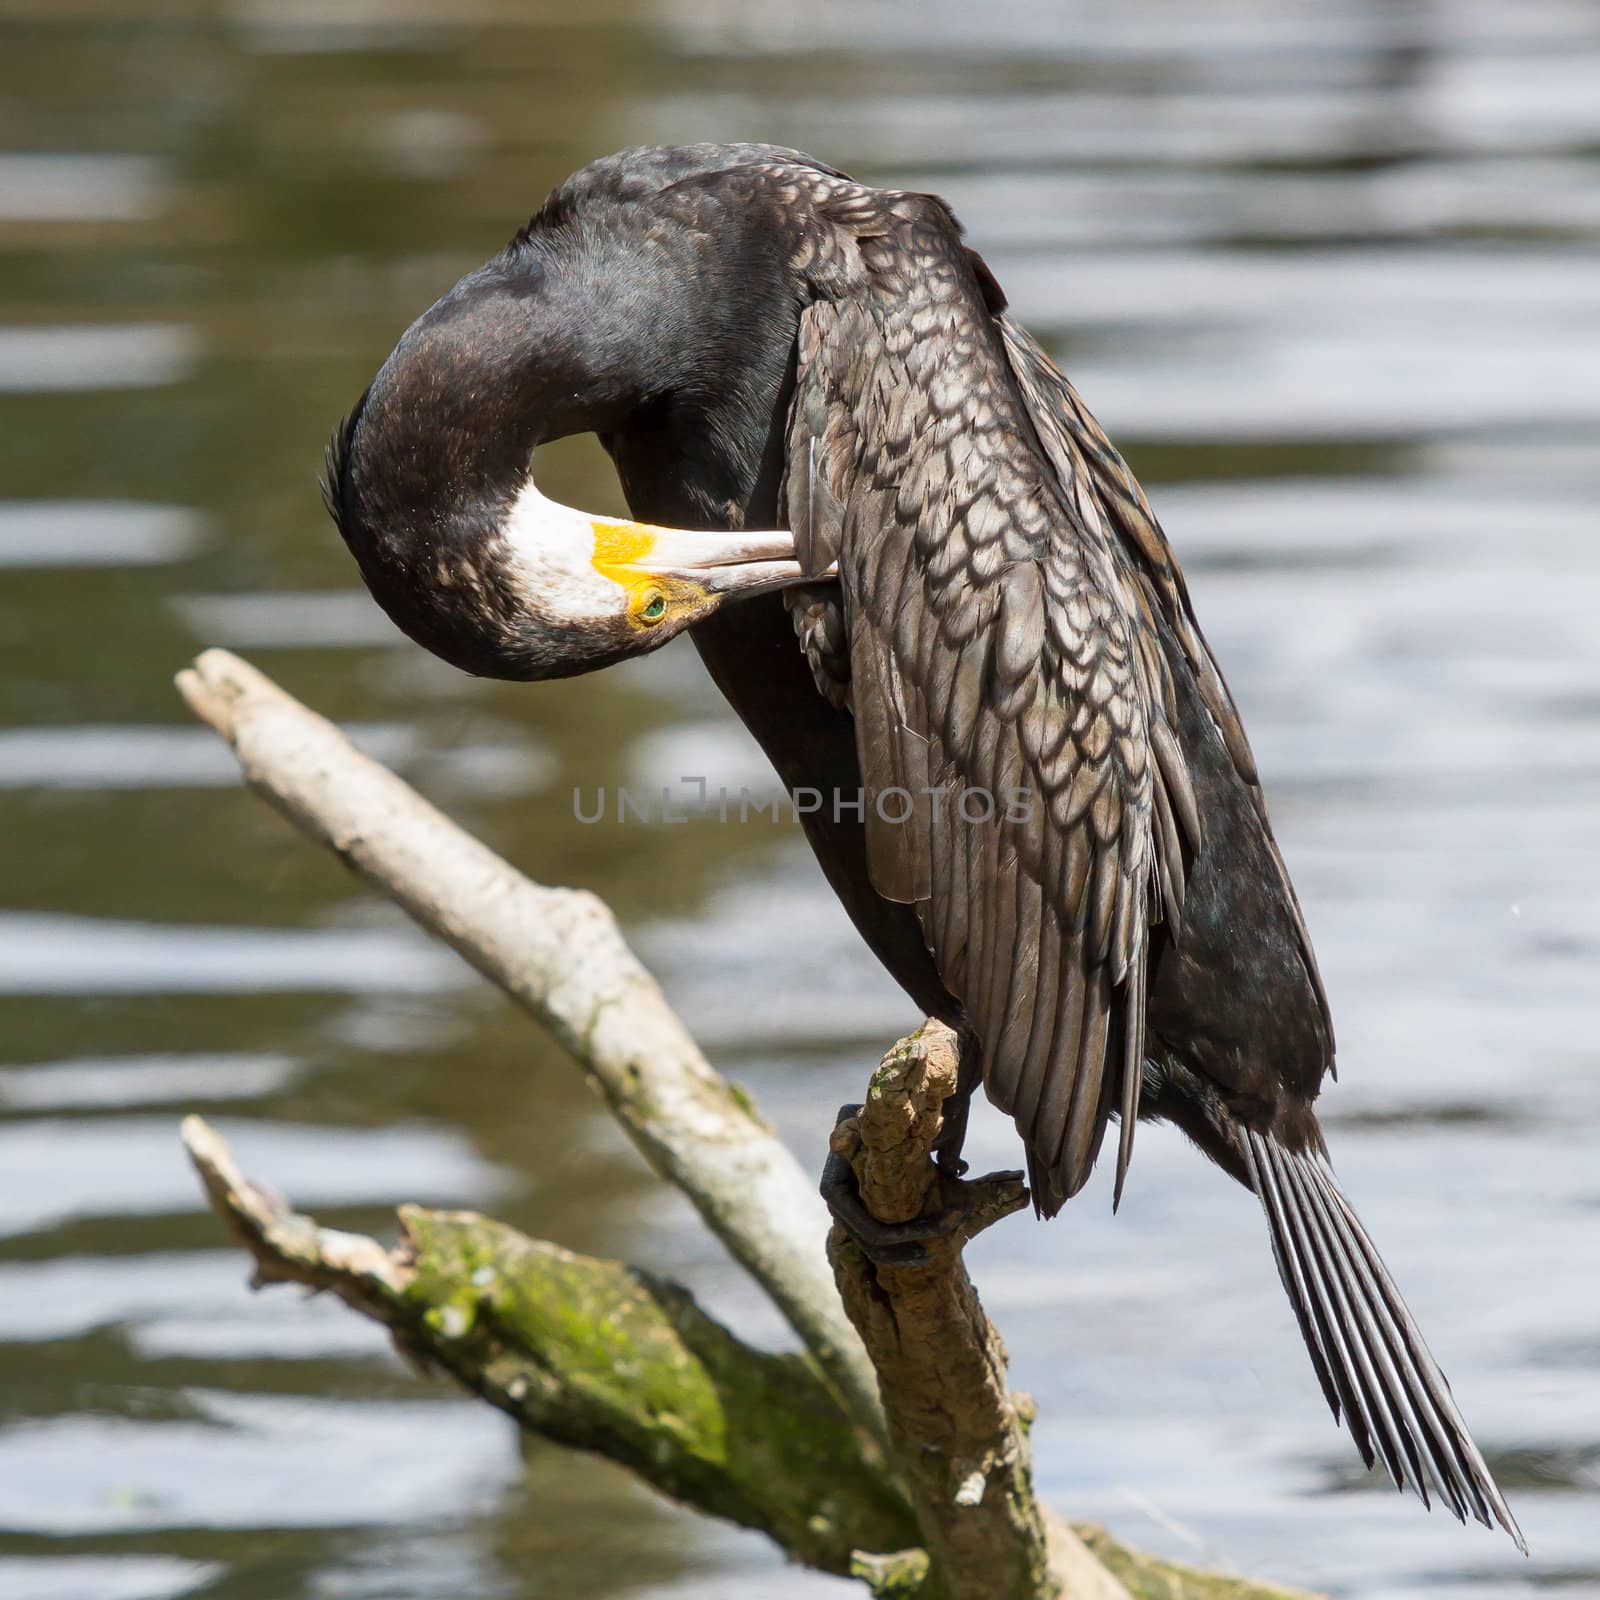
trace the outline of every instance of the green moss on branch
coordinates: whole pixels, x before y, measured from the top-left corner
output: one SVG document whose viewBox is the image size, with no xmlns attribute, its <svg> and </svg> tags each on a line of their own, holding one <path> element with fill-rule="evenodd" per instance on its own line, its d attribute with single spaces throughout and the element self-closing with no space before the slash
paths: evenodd
<svg viewBox="0 0 1600 1600">
<path fill-rule="evenodd" d="M 403 1209 L 410 1278 L 400 1297 L 416 1331 L 405 1342 L 543 1437 L 617 1460 L 673 1498 L 772 1536 L 794 1559 L 845 1575 L 857 1550 L 895 1550 L 916 1541 L 911 1511 L 882 1478 L 864 1465 L 853 1432 L 808 1358 L 752 1349 L 707 1315 L 683 1288 L 630 1266 L 581 1256 L 478 1216 Z"/>
<path fill-rule="evenodd" d="M 214 1210 L 256 1260 L 255 1283 L 290 1282 L 334 1293 L 357 1311 L 387 1327 L 405 1353 L 448 1373 L 539 1437 L 606 1455 L 676 1500 L 769 1535 L 790 1557 L 817 1568 L 862 1579 L 880 1600 L 927 1600 L 944 1590 L 922 1547 L 911 1508 L 862 1453 L 859 1439 L 807 1357 L 766 1353 L 742 1343 L 675 1285 L 623 1264 L 578 1255 L 474 1214 L 402 1208 L 403 1243 L 393 1252 L 364 1236 L 323 1228 L 244 1176 L 221 1138 L 198 1117 L 185 1120 L 183 1138 Z M 1056 1575 L 1072 1600 L 1305 1600 L 1297 1592 L 1189 1569 L 1129 1550 L 1097 1527 L 1072 1531 L 1048 1517 Z"/>
<path fill-rule="evenodd" d="M 183 1138 L 215 1211 L 256 1259 L 256 1283 L 293 1282 L 332 1293 L 389 1329 L 402 1350 L 423 1364 L 443 1369 L 536 1435 L 616 1460 L 667 1496 L 768 1535 L 797 1561 L 846 1576 L 858 1551 L 898 1551 L 916 1542 L 916 1524 L 906 1501 L 861 1448 L 860 1437 L 808 1356 L 768 1353 L 746 1345 L 703 1311 L 683 1288 L 624 1264 L 579 1255 L 475 1214 L 401 1208 L 402 1242 L 392 1253 L 368 1237 L 322 1228 L 243 1176 L 223 1140 L 198 1117 L 185 1120 Z"/>
<path fill-rule="evenodd" d="M 1091 1524 L 1076 1525 L 1076 1532 L 1105 1568 L 1118 1578 L 1135 1600 L 1315 1600 L 1306 1592 L 1230 1575 L 1188 1567 L 1132 1549 L 1114 1538 L 1104 1527 Z"/>
</svg>

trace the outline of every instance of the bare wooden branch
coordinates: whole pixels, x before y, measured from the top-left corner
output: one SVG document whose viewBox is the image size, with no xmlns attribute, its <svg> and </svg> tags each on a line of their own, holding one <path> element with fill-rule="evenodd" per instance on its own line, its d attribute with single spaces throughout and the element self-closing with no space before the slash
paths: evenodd
<svg viewBox="0 0 1600 1600">
<path fill-rule="evenodd" d="M 411 1359 L 446 1371 L 534 1434 L 614 1459 L 662 1492 L 705 1512 L 767 1534 L 797 1561 L 846 1576 L 866 1552 L 897 1551 L 918 1537 L 909 1506 L 859 1451 L 857 1437 L 809 1357 L 765 1352 L 746 1345 L 706 1314 L 683 1288 L 623 1264 L 575 1254 L 478 1215 L 401 1208 L 401 1245 L 392 1253 L 370 1238 L 323 1228 L 245 1178 L 221 1137 L 197 1116 L 184 1123 L 183 1140 L 215 1210 L 256 1261 L 255 1283 L 292 1282 L 331 1293 L 386 1327 Z"/>
<path fill-rule="evenodd" d="M 837 1224 L 828 1243 L 841 1296 L 876 1366 L 893 1449 L 906 1473 L 931 1569 L 924 1593 L 954 1600 L 1042 1600 L 1061 1594 L 1076 1600 L 1128 1600 L 1127 1593 L 1064 1523 L 1047 1520 L 1034 1495 L 1024 1415 L 1006 1386 L 1007 1356 L 963 1266 L 961 1249 L 977 1232 L 1026 1205 L 1028 1193 L 1016 1174 L 969 1184 L 942 1177 L 930 1157 L 945 1102 L 957 1088 L 958 1044 L 948 1027 L 932 1022 L 890 1050 L 876 1071 L 860 1113 L 835 1129 L 834 1150 L 850 1160 L 867 1213 L 888 1224 L 959 1211 L 964 1219 L 950 1236 L 926 1242 L 919 1265 L 875 1265 Z"/>
<path fill-rule="evenodd" d="M 878 1596 L 950 1600 L 1296 1600 L 1290 1592 L 1194 1571 L 1131 1552 L 1096 1528 L 1084 1539 L 1033 1499 L 1023 1402 L 1005 1390 L 1005 1354 L 960 1262 L 966 1239 L 1027 1202 L 1019 1180 L 962 1185 L 939 1174 L 928 1156 L 957 1074 L 953 1036 L 933 1024 L 886 1056 L 861 1114 L 835 1131 L 835 1149 L 852 1162 L 867 1211 L 886 1223 L 945 1213 L 960 1221 L 917 1265 L 873 1266 L 836 1228 L 828 1243 L 842 1305 L 818 1248 L 827 1216 L 813 1187 L 744 1095 L 711 1069 L 593 895 L 531 884 L 243 661 L 211 650 L 178 679 L 188 704 L 232 743 L 248 781 L 309 836 L 333 850 L 558 1035 L 656 1171 L 679 1187 L 801 1334 L 808 1357 L 772 1355 L 743 1346 L 678 1288 L 632 1268 L 573 1255 L 481 1217 L 402 1208 L 402 1248 L 318 1227 L 245 1180 L 214 1133 L 191 1117 L 184 1134 L 214 1208 L 255 1257 L 257 1284 L 285 1280 L 329 1291 L 389 1328 L 405 1351 L 445 1370 L 537 1434 L 613 1457 L 671 1496 L 767 1533 L 797 1560 L 864 1579 Z M 885 1457 L 880 1384 L 894 1460 Z M 891 1469 L 905 1470 L 910 1504 Z"/>
<path fill-rule="evenodd" d="M 858 1441 L 808 1358 L 765 1353 L 742 1343 L 703 1312 L 683 1289 L 630 1267 L 575 1254 L 478 1215 L 400 1208 L 401 1244 L 391 1252 L 372 1238 L 322 1227 L 243 1175 L 224 1141 L 201 1118 L 184 1121 L 183 1140 L 213 1209 L 253 1258 L 255 1287 L 288 1283 L 331 1293 L 387 1330 L 414 1364 L 440 1369 L 539 1437 L 612 1458 L 676 1501 L 768 1534 L 791 1557 L 811 1567 L 862 1578 L 880 1600 L 928 1600 L 939 1593 L 911 1508 L 858 1451 Z M 1128 1549 L 1100 1528 L 1072 1529 L 1046 1512 L 1050 1582 L 1071 1600 L 1309 1600 L 1296 1592 L 1184 1567 Z"/>
<path fill-rule="evenodd" d="M 188 705 L 232 744 L 247 782 L 309 836 L 331 849 L 556 1034 L 652 1167 L 687 1194 L 706 1222 L 779 1307 L 816 1360 L 847 1411 L 874 1439 L 883 1435 L 874 1374 L 837 1298 L 821 1247 L 828 1221 L 816 1187 L 743 1094 L 711 1068 L 651 977 L 624 942 L 606 905 L 590 892 L 537 886 L 431 806 L 392 773 L 362 755 L 336 727 L 300 704 L 250 665 L 225 651 L 209 650 L 176 680 Z"/>
</svg>

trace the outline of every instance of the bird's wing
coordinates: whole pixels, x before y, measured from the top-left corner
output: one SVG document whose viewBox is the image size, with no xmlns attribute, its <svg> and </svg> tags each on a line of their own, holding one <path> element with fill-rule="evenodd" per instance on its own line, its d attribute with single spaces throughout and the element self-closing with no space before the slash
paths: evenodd
<svg viewBox="0 0 1600 1600">
<path fill-rule="evenodd" d="M 869 865 L 879 893 L 914 905 L 942 976 L 981 1039 L 989 1097 L 1013 1115 L 1028 1147 L 1037 1205 L 1051 1213 L 1087 1180 L 1112 1110 L 1124 1118 L 1117 1189 L 1126 1170 L 1140 1089 L 1150 917 L 1180 913 L 1184 854 L 1198 842 L 1193 793 L 1162 704 L 1160 653 L 1114 560 L 1104 528 L 1063 496 L 1032 435 L 994 324 L 961 246 L 934 222 L 885 243 L 879 257 L 897 277 L 809 307 L 802 317 L 784 499 L 803 559 L 816 571 L 837 560 L 866 807 Z"/>
<path fill-rule="evenodd" d="M 1128 586 L 1140 596 L 1145 611 L 1158 613 L 1174 637 L 1241 782 L 1245 785 L 1261 821 L 1298 934 L 1302 960 L 1322 1015 L 1331 1066 L 1334 1036 L 1330 1009 L 1301 908 L 1270 827 L 1253 753 L 1232 694 L 1194 615 L 1184 575 L 1140 485 L 1067 378 L 1030 334 L 1008 315 L 997 317 L 1011 371 L 1041 446 L 1067 494 L 1089 498 L 1114 536 L 1115 556 Z"/>
</svg>

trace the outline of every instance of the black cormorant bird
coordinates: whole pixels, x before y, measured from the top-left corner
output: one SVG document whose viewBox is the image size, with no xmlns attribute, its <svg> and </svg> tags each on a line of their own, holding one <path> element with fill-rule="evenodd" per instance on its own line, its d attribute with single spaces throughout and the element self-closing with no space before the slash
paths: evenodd
<svg viewBox="0 0 1600 1600">
<path fill-rule="evenodd" d="M 375 598 L 410 637 L 466 672 L 507 679 L 559 678 L 650 651 L 687 628 L 717 684 L 790 786 L 839 797 L 802 818 L 819 863 L 862 936 L 919 1007 L 960 1031 L 965 1088 L 981 1082 L 1023 1137 L 1035 1206 L 1049 1217 L 1086 1182 L 1110 1121 L 1120 1121 L 1119 1195 L 1138 1117 L 1167 1118 L 1262 1201 L 1279 1270 L 1326 1397 L 1363 1454 L 1427 1500 L 1430 1481 L 1451 1511 L 1520 1533 L 1396 1287 L 1334 1178 L 1313 1106 L 1335 1052 L 1327 1001 L 1235 703 L 1194 616 L 1183 575 L 1140 487 L 1065 378 L 1007 310 L 1003 291 L 938 197 L 869 188 L 797 152 L 757 144 L 634 149 L 590 165 L 561 185 L 499 255 L 456 285 L 409 328 L 330 447 L 327 502 Z M 637 523 L 556 507 L 533 487 L 532 452 L 544 441 L 588 430 L 601 438 Z M 959 1171 L 960 1113 L 940 1157 Z"/>
</svg>

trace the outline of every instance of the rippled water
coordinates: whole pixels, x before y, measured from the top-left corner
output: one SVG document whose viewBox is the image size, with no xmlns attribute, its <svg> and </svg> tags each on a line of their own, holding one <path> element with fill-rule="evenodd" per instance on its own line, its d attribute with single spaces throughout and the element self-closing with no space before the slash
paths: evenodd
<svg viewBox="0 0 1600 1600">
<path fill-rule="evenodd" d="M 203 644 L 242 648 L 536 875 L 606 893 L 719 1063 L 751 1085 L 806 1162 L 883 1043 L 913 1019 L 858 946 L 788 826 L 579 827 L 574 784 L 762 780 L 760 760 L 683 650 L 580 684 L 521 689 L 464 680 L 400 642 L 361 593 L 311 488 L 326 430 L 420 306 L 499 243 L 573 165 L 633 141 L 750 137 L 800 145 L 871 180 L 946 193 L 1027 319 L 1059 353 L 1156 498 L 1248 719 L 1339 1018 L 1343 1079 L 1326 1101 L 1339 1168 L 1413 1301 L 1518 1509 L 1535 1555 L 1421 1512 L 1363 1477 L 1321 1408 L 1251 1204 L 1174 1138 L 1148 1131 L 1121 1216 L 1100 1181 L 1053 1226 L 1013 1221 L 972 1252 L 981 1288 L 1043 1413 L 1035 1438 L 1044 1490 L 1141 1543 L 1353 1596 L 1600 1595 L 1600 1087 L 1592 1029 L 1600 984 L 1600 11 L 1585 2 L 978 6 L 613 0 L 602 6 L 13 0 L 0 23 L 0 1026 L 0 1590 L 10 1600 L 644 1597 L 851 1592 L 785 1569 L 765 1546 L 663 1507 L 605 1464 L 518 1444 L 496 1415 L 412 1376 L 350 1315 L 285 1293 L 253 1298 L 178 1155 L 178 1114 L 212 1112 L 252 1170 L 341 1225 L 382 1229 L 396 1200 L 482 1205 L 570 1246 L 663 1262 L 747 1330 L 776 1337 L 773 1317 L 608 1126 L 552 1047 L 247 794 L 211 737 L 184 721 L 169 675 Z M 596 449 L 553 451 L 552 491 L 617 504 Z M 1009 1130 L 989 1115 L 974 1128 L 979 1162 L 1011 1164 Z"/>
</svg>

